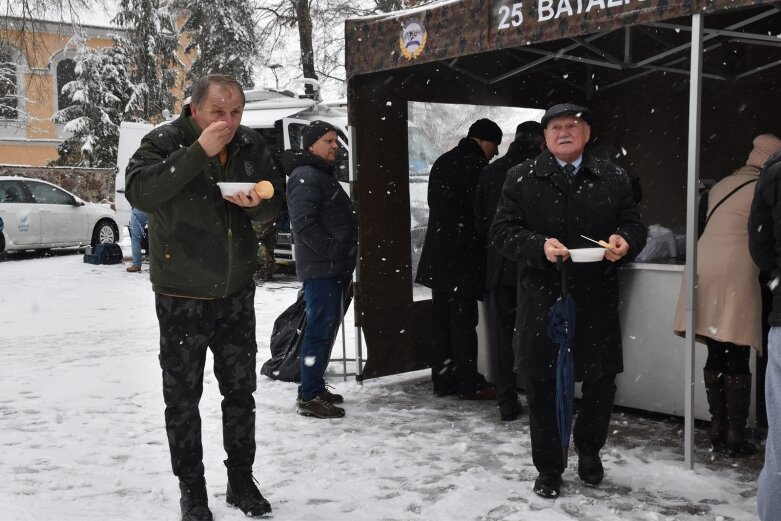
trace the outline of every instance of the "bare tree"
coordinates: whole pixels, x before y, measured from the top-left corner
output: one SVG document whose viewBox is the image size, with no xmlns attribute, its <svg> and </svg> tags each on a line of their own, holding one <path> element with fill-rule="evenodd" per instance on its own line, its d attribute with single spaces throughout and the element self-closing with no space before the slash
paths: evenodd
<svg viewBox="0 0 781 521">
<path fill-rule="evenodd" d="M 364 16 L 381 12 L 403 8 L 415 3 L 414 0 L 255 0 L 259 20 L 257 33 L 260 41 L 264 42 L 263 49 L 266 55 L 270 56 L 281 47 L 286 45 L 290 30 L 297 28 L 300 53 L 297 65 L 300 69 L 303 77 L 321 80 L 332 80 L 344 83 L 344 47 L 343 28 L 344 20 L 349 17 Z M 307 85 L 307 92 L 311 94 L 311 89 Z"/>
</svg>

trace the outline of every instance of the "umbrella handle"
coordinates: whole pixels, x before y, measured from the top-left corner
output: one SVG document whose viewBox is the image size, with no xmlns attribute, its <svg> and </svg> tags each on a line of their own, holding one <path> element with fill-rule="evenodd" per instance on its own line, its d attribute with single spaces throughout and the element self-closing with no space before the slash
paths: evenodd
<svg viewBox="0 0 781 521">
<path fill-rule="evenodd" d="M 561 272 L 561 293 L 562 297 L 567 297 L 567 285 L 566 266 L 564 262 L 563 256 L 556 256 L 556 269 Z"/>
</svg>

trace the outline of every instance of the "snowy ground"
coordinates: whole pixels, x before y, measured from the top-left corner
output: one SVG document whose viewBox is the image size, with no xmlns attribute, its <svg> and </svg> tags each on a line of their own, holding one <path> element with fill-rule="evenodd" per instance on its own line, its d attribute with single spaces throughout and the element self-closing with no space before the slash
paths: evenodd
<svg viewBox="0 0 781 521">
<path fill-rule="evenodd" d="M 530 491 L 536 473 L 531 463 L 527 416 L 513 423 L 500 422 L 495 404 L 434 398 L 425 371 L 366 381 L 363 386 L 334 377 L 329 380 L 346 398 L 347 417 L 340 420 L 318 420 L 297 416 L 294 405 L 295 385 L 259 377 L 255 474 L 274 509 L 275 520 L 494 520 L 557 521 L 562 520 L 719 521 L 756 519 L 755 494 L 757 462 L 734 462 L 698 448 L 695 471 L 684 470 L 681 425 L 668 420 L 654 421 L 623 411 L 614 415 L 613 433 L 603 454 L 608 478 L 600 488 L 586 488 L 578 481 L 572 452 L 560 500 L 541 500 Z M 123 265 L 99 266 L 84 264 L 79 254 L 0 261 L 0 519 L 11 521 L 34 520 L 178 520 L 179 515 L 177 482 L 170 472 L 164 429 L 159 367 L 157 361 L 157 325 L 148 273 L 126 274 Z M 208 368 L 202 407 L 205 459 L 211 506 L 217 520 L 242 519 L 242 514 L 223 503 L 226 480 L 222 459 L 218 389 L 212 373 Z M 268 340 L 273 319 L 294 299 L 299 284 L 289 277 L 262 285 L 257 292 L 259 364 L 269 357 Z M 346 338 L 352 350 L 352 327 Z"/>
</svg>

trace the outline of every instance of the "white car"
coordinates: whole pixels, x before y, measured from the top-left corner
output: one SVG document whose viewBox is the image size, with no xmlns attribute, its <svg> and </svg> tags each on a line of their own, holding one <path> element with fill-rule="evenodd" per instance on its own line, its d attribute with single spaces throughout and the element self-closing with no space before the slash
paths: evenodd
<svg viewBox="0 0 781 521">
<path fill-rule="evenodd" d="M 99 243 L 114 243 L 118 241 L 119 235 L 115 211 L 107 205 L 86 202 L 58 186 L 41 180 L 14 176 L 0 176 L 0 219 L 3 224 L 0 234 L 0 252 L 69 247 L 80 247 L 90 244 L 94 246 Z"/>
</svg>

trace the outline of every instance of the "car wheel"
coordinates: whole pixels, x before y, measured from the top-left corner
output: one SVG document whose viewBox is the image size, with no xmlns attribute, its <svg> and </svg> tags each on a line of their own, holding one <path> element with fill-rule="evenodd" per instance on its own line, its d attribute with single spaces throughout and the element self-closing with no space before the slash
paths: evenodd
<svg viewBox="0 0 781 521">
<path fill-rule="evenodd" d="M 91 243 L 93 247 L 98 244 L 111 243 L 117 243 L 119 235 L 117 225 L 109 219 L 101 219 L 96 225 L 93 231 L 92 239 Z"/>
</svg>

